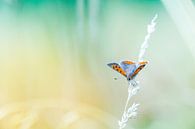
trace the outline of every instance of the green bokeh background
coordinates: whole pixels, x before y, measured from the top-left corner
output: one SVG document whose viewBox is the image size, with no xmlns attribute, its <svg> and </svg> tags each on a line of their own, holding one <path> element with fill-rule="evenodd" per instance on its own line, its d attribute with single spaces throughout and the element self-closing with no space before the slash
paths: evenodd
<svg viewBox="0 0 195 129">
<path fill-rule="evenodd" d="M 52 0 L 1 0 L 0 3 L 0 129 L 7 129 L 105 129 L 118 128 L 117 122 L 121 117 L 127 96 L 127 83 L 125 78 L 108 68 L 106 64 L 112 62 L 119 62 L 123 60 L 132 60 L 136 61 L 138 56 L 140 47 L 147 32 L 147 26 L 155 14 L 158 14 L 156 30 L 152 35 L 146 52 L 145 59 L 150 62 L 147 67 L 141 72 L 137 78 L 140 82 L 141 90 L 131 101 L 131 103 L 136 102 L 141 104 L 139 109 L 137 118 L 129 121 L 126 128 L 145 129 L 195 129 L 195 100 L 195 83 L 194 79 L 195 73 L 194 65 L 195 53 L 195 13 L 194 1 L 164 0 Z M 119 78 L 116 80 L 112 79 L 115 77 Z"/>
</svg>

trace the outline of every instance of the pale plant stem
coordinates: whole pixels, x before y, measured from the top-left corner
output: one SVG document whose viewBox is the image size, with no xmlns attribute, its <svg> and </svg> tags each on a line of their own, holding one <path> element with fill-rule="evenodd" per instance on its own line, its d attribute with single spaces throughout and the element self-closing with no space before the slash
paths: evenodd
<svg viewBox="0 0 195 129">
<path fill-rule="evenodd" d="M 143 61 L 143 59 L 145 55 L 146 50 L 148 47 L 149 42 L 148 42 L 150 38 L 152 33 L 155 31 L 155 27 L 156 23 L 155 20 L 157 19 L 158 15 L 156 14 L 151 21 L 151 22 L 147 27 L 147 34 L 144 39 L 144 41 L 141 46 L 138 58 L 138 62 Z"/>
<path fill-rule="evenodd" d="M 126 101 L 124 112 L 126 111 L 129 101 L 131 97 L 131 95 L 132 94 L 128 93 L 128 97 Z M 129 88 L 130 88 L 130 87 L 129 86 Z M 128 91 L 129 91 L 129 90 L 128 89 Z"/>
<path fill-rule="evenodd" d="M 119 129 L 122 129 L 126 127 L 124 126 L 126 126 L 129 119 L 129 118 L 136 117 L 137 113 L 137 107 L 140 105 L 133 103 L 128 109 L 129 102 L 132 96 L 136 95 L 140 88 L 139 89 L 138 82 L 134 80 L 131 80 L 130 82 L 129 80 L 128 95 L 125 106 L 124 111 L 122 117 L 120 121 L 118 121 L 119 127 Z M 155 20 L 157 19 L 158 15 L 156 14 L 151 21 L 151 22 L 147 27 L 147 34 L 144 39 L 144 41 L 141 46 L 138 58 L 138 62 L 143 61 L 144 56 L 147 48 L 148 46 L 148 42 L 152 33 L 155 31 L 155 27 L 156 23 Z"/>
</svg>

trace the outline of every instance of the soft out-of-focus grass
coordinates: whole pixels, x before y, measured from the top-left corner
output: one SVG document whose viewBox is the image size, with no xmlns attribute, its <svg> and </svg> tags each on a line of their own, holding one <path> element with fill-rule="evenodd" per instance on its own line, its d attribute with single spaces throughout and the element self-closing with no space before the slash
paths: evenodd
<svg viewBox="0 0 195 129">
<path fill-rule="evenodd" d="M 183 128 L 190 129 L 194 128 L 194 83 L 194 59 L 192 53 L 192 48 L 188 46 L 193 44 L 193 40 L 189 40 L 187 31 L 183 32 L 179 25 L 182 21 L 177 21 L 180 15 L 176 10 L 182 8 L 165 7 L 169 4 L 169 0 L 164 4 L 156 0 L 142 0 L 138 1 L 124 0 L 117 1 L 105 0 L 92 0 L 88 1 L 82 0 L 57 0 L 53 1 L 47 0 L 2 0 L 0 3 L 0 113 L 0 128 L 7 129 L 22 128 L 26 129 L 31 128 L 37 129 L 64 128 L 112 128 L 117 127 L 117 121 L 120 116 L 126 99 L 127 85 L 125 79 L 121 77 L 116 73 L 107 68 L 106 64 L 112 61 L 119 61 L 125 59 L 136 60 L 139 52 L 139 47 L 146 33 L 146 26 L 155 13 L 159 13 L 157 28 L 150 41 L 150 46 L 147 51 L 146 58 L 150 63 L 141 73 L 137 79 L 140 80 L 142 89 L 138 96 L 134 99 L 140 102 L 141 106 L 137 119 L 129 122 L 133 128 L 162 129 L 166 128 L 177 129 Z M 182 24 L 182 28 L 192 29 L 186 24 Z M 66 127 L 67 123 L 74 121 L 69 127 Z M 117 81 L 113 80 L 113 77 L 118 77 Z M 79 111 L 85 109 L 85 112 Z"/>
</svg>

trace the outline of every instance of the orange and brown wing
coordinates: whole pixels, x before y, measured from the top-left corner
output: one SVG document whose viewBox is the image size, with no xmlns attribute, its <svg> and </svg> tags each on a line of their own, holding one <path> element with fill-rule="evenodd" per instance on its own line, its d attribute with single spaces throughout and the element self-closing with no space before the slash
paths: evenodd
<svg viewBox="0 0 195 129">
<path fill-rule="evenodd" d="M 124 76 L 127 77 L 126 72 L 121 68 L 119 64 L 115 63 L 109 63 L 108 66 L 115 70 Z"/>
<path fill-rule="evenodd" d="M 141 65 L 145 65 L 149 63 L 147 61 L 143 61 L 138 63 Z"/>
<path fill-rule="evenodd" d="M 135 64 L 135 62 L 129 61 L 122 61 L 123 64 L 130 64 L 128 65 L 132 64 Z"/>
<path fill-rule="evenodd" d="M 144 61 L 146 62 L 139 62 L 140 66 L 135 70 L 131 77 L 132 78 L 134 78 L 145 66 L 148 62 Z"/>
</svg>

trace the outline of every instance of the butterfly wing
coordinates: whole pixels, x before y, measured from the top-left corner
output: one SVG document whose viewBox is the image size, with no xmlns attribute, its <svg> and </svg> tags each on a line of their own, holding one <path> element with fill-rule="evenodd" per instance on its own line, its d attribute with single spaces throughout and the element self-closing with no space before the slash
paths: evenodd
<svg viewBox="0 0 195 129">
<path fill-rule="evenodd" d="M 120 73 L 124 76 L 128 78 L 128 79 L 132 79 L 135 78 L 135 77 L 145 66 L 148 62 L 146 61 L 137 63 L 130 61 L 122 61 L 120 64 L 120 65 L 116 63 L 109 63 L 108 66 Z"/>
<path fill-rule="evenodd" d="M 119 64 L 115 63 L 108 63 L 110 64 L 106 64 L 110 67 L 124 76 L 127 77 L 126 72 L 121 68 Z"/>
<path fill-rule="evenodd" d="M 127 76 L 132 75 L 136 69 L 136 63 L 135 63 L 131 61 L 122 61 L 120 64 L 120 65 L 125 72 L 126 72 Z"/>
<path fill-rule="evenodd" d="M 128 65 L 132 64 L 135 64 L 135 62 L 131 61 L 123 61 L 120 63 L 125 64 L 130 64 Z"/>
<path fill-rule="evenodd" d="M 131 78 L 134 78 L 145 66 L 148 62 L 146 61 L 142 62 L 140 62 L 137 64 L 137 68 L 131 76 Z"/>
<path fill-rule="evenodd" d="M 143 61 L 138 63 L 141 65 L 145 65 L 148 64 L 148 61 Z"/>
</svg>

